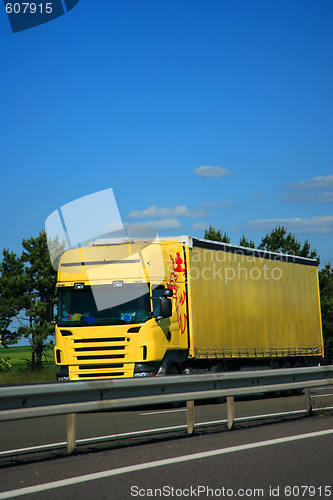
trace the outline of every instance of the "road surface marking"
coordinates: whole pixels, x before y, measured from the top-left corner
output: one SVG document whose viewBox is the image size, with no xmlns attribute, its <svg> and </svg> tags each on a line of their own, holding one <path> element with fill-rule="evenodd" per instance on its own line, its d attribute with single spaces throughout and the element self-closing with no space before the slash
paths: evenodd
<svg viewBox="0 0 333 500">
<path fill-rule="evenodd" d="M 187 429 L 187 424 L 182 425 L 136 431 L 130 431 L 130 432 L 80 439 L 76 439 L 76 444 L 79 445 L 98 443 L 102 441 L 115 440 L 125 438 L 130 438 L 148 435 L 165 432 L 179 431 Z M 27 453 L 37 451 L 48 451 L 63 447 L 67 447 L 67 442 L 59 442 L 45 445 L 39 445 L 32 447 L 0 451 L 0 458 L 3 456 L 9 456 Z M 293 411 L 256 415 L 240 417 L 235 417 L 235 422 L 242 422 L 260 419 L 273 418 L 294 415 L 299 415 L 306 414 L 306 410 L 291 410 Z M 207 421 L 195 423 L 195 428 L 199 428 L 204 426 L 219 425 L 226 424 L 228 419 L 223 419 L 221 420 Z M 313 408 L 313 412 L 317 412 L 321 410 L 333 410 L 333 406 Z"/>
<path fill-rule="evenodd" d="M 186 408 L 181 408 L 183 409 L 164 410 L 160 411 L 159 410 L 150 412 L 142 413 L 140 413 L 140 416 L 153 415 L 158 415 L 166 413 L 170 413 L 181 412 L 187 411 Z"/>
<path fill-rule="evenodd" d="M 0 499 L 6 499 L 29 494 L 33 494 L 44 491 L 51 490 L 62 487 L 69 486 L 86 482 L 110 477 L 137 471 L 195 460 L 207 458 L 240 451 L 244 451 L 257 448 L 279 444 L 311 438 L 325 436 L 333 433 L 333 429 L 329 429 L 305 434 L 290 436 L 235 446 L 203 452 L 145 463 L 128 466 L 90 474 L 83 475 L 75 477 L 23 488 L 0 493 Z"/>
</svg>

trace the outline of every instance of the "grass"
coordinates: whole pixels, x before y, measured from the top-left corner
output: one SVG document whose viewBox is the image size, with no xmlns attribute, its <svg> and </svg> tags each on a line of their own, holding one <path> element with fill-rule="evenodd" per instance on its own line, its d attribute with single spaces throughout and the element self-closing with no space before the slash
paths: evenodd
<svg viewBox="0 0 333 500">
<path fill-rule="evenodd" d="M 24 384 L 48 382 L 55 382 L 56 378 L 55 375 L 58 369 L 54 361 L 52 348 L 48 348 L 46 351 L 47 356 L 43 360 L 43 368 L 38 371 L 34 371 L 29 368 L 28 362 L 31 358 L 31 348 L 28 346 L 14 346 L 16 347 L 0 348 L 0 357 L 9 358 L 12 366 L 10 371 L 6 372 L 0 372 L 0 385 Z"/>
</svg>

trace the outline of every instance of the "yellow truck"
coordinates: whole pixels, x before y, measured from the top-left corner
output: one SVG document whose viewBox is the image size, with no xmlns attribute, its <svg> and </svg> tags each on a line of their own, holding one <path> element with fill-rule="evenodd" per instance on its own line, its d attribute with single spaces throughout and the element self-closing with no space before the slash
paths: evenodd
<svg viewBox="0 0 333 500">
<path fill-rule="evenodd" d="M 208 371 L 238 370 L 247 367 L 264 367 L 271 368 L 300 366 L 309 363 L 319 363 L 323 355 L 323 344 L 319 295 L 317 261 L 292 255 L 279 254 L 186 236 L 142 242 L 129 240 L 96 242 L 84 247 L 67 250 L 60 258 L 58 273 L 58 306 L 55 330 L 56 334 L 55 359 L 60 368 L 56 378 L 60 380 L 76 380 L 108 378 L 139 377 Z"/>
</svg>

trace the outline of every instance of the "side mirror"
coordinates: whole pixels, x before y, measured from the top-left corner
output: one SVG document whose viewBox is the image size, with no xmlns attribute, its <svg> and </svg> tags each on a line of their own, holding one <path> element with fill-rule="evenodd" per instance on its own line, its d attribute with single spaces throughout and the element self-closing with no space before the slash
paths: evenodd
<svg viewBox="0 0 333 500">
<path fill-rule="evenodd" d="M 161 296 L 164 297 L 173 297 L 173 291 L 174 290 L 166 288 L 168 289 L 164 289 L 161 293 Z"/>
<path fill-rule="evenodd" d="M 171 300 L 165 297 L 163 297 L 160 302 L 160 314 L 161 318 L 167 318 L 172 316 L 172 304 Z"/>
</svg>

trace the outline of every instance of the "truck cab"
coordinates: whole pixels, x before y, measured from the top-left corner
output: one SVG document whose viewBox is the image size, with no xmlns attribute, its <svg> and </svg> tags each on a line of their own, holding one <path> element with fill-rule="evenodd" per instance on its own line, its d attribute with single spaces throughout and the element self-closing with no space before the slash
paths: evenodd
<svg viewBox="0 0 333 500">
<path fill-rule="evenodd" d="M 55 331 L 56 335 L 55 359 L 60 368 L 56 378 L 60 380 L 76 380 L 100 378 L 141 377 L 163 374 L 169 369 L 172 360 L 186 358 L 188 354 L 186 316 L 186 295 L 185 268 L 181 266 L 180 247 L 179 243 L 170 244 L 143 242 L 124 242 L 116 244 L 95 244 L 87 247 L 69 250 L 62 255 L 59 264 L 57 289 L 58 293 L 58 306 Z"/>
</svg>

